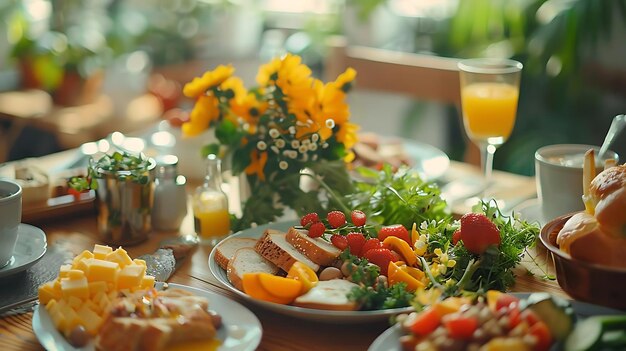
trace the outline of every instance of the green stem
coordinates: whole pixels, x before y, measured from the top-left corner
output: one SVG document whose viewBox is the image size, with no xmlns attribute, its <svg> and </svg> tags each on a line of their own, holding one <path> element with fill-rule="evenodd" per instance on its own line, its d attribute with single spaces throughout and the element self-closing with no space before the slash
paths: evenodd
<svg viewBox="0 0 626 351">
<path fill-rule="evenodd" d="M 307 173 L 301 173 L 301 175 L 307 176 L 313 179 L 326 190 L 335 201 L 341 208 L 342 212 L 346 213 L 344 214 L 349 214 L 351 211 L 334 191 L 319 177 L 315 175 Z"/>
<path fill-rule="evenodd" d="M 423 270 L 433 285 L 433 287 L 435 287 L 443 291 L 445 290 L 443 286 L 436 280 L 431 271 L 427 262 L 424 257 L 420 256 L 418 256 L 419 259 Z"/>
<path fill-rule="evenodd" d="M 457 286 L 459 290 L 463 290 L 465 284 L 469 281 L 480 264 L 480 260 L 476 261 L 475 261 L 473 257 L 468 263 L 468 264 L 463 275 L 456 285 Z"/>
</svg>

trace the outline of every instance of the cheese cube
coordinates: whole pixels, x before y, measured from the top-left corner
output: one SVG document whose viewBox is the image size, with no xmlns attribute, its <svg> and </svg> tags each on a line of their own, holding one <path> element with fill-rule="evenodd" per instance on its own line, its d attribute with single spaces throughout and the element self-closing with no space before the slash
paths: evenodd
<svg viewBox="0 0 626 351">
<path fill-rule="evenodd" d="M 102 312 L 100 306 L 98 306 L 95 302 L 91 300 L 88 300 L 84 302 L 83 306 L 81 306 L 81 308 L 84 307 L 88 308 L 95 312 L 99 314 Z"/>
<path fill-rule="evenodd" d="M 141 265 L 145 267 L 146 267 L 146 264 L 145 260 L 139 259 L 135 259 L 132 261 L 136 264 Z"/>
<path fill-rule="evenodd" d="M 61 265 L 59 275 L 58 277 L 61 278 L 66 278 L 69 271 L 70 270 L 72 269 L 72 265 L 68 264 L 64 265 Z"/>
<path fill-rule="evenodd" d="M 101 292 L 106 293 L 107 291 L 107 283 L 103 281 L 93 281 L 95 282 L 90 282 L 88 283 L 89 291 L 91 297 L 95 296 L 98 292 Z"/>
<path fill-rule="evenodd" d="M 89 292 L 88 283 L 87 279 L 84 277 L 80 279 L 76 279 L 64 278 L 61 281 L 61 287 L 62 293 L 64 298 L 68 299 L 71 295 L 82 299 L 89 299 Z"/>
<path fill-rule="evenodd" d="M 111 262 L 115 262 L 119 264 L 121 268 L 122 268 L 132 263 L 132 260 L 124 249 L 120 247 L 114 251 L 106 255 L 106 256 L 105 260 Z"/>
<path fill-rule="evenodd" d="M 75 296 L 71 296 L 67 298 L 67 302 L 70 307 L 76 311 L 83 305 L 83 300 Z"/>
<path fill-rule="evenodd" d="M 59 304 L 59 308 L 58 312 L 63 318 L 65 322 L 63 327 L 56 327 L 63 331 L 66 335 L 75 327 L 81 324 L 81 321 L 77 314 L 69 305 L 65 304 Z"/>
<path fill-rule="evenodd" d="M 155 276 L 145 275 L 142 280 L 140 286 L 143 289 L 150 289 L 154 287 L 155 281 Z"/>
<path fill-rule="evenodd" d="M 101 310 L 102 311 L 108 311 L 111 301 L 108 296 L 103 294 L 99 300 L 97 300 L 97 303 Z"/>
<path fill-rule="evenodd" d="M 63 332 L 65 330 L 67 322 L 65 317 L 62 312 L 61 313 L 58 309 L 50 313 L 50 316 L 54 324 L 57 329 Z"/>
<path fill-rule="evenodd" d="M 83 259 L 85 260 L 81 260 L 74 263 L 72 267 L 73 267 L 73 270 L 77 270 L 81 271 L 85 273 L 85 276 L 88 272 L 88 268 L 87 263 L 86 263 L 88 259 Z"/>
<path fill-rule="evenodd" d="M 93 258 L 85 261 L 88 267 L 88 273 L 87 278 L 89 282 L 98 281 L 102 281 L 115 283 L 117 279 L 117 275 L 119 270 L 119 264 L 115 262 L 111 262 L 103 260 Z"/>
<path fill-rule="evenodd" d="M 107 254 L 111 253 L 112 252 L 112 248 L 108 246 L 96 244 L 95 245 L 93 250 L 94 258 L 99 259 L 105 259 Z"/>
<path fill-rule="evenodd" d="M 48 312 L 50 312 L 56 308 L 58 303 L 57 304 L 57 300 L 53 299 L 51 299 L 46 305 L 45 303 L 45 307 Z"/>
<path fill-rule="evenodd" d="M 39 287 L 38 290 L 38 295 L 40 303 L 46 305 L 49 301 L 57 299 L 60 299 L 62 296 L 61 291 L 58 291 L 54 289 L 54 282 L 47 282 Z"/>
<path fill-rule="evenodd" d="M 136 287 L 140 285 L 144 276 L 146 268 L 145 266 L 139 265 L 133 263 L 126 266 L 118 273 L 117 289 L 130 289 Z"/>
<path fill-rule="evenodd" d="M 93 258 L 94 256 L 90 251 L 86 250 L 83 251 L 83 252 L 74 258 L 72 262 L 74 263 L 72 264 L 73 268 L 75 268 L 74 265 L 79 261 L 86 259 Z"/>
<path fill-rule="evenodd" d="M 84 305 L 76 312 L 80 320 L 80 324 L 84 326 L 86 331 L 94 337 L 97 333 L 99 328 L 103 321 L 103 319 L 90 309 Z"/>
<path fill-rule="evenodd" d="M 81 270 L 73 269 L 69 271 L 68 270 L 67 278 L 71 280 L 78 280 L 86 277 L 83 271 Z"/>
</svg>

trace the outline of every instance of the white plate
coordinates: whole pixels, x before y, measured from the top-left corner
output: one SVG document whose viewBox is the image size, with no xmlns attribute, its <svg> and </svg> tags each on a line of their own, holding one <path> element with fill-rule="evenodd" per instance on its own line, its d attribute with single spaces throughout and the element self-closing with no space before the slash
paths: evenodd
<svg viewBox="0 0 626 351">
<path fill-rule="evenodd" d="M 18 228 L 18 235 L 14 252 L 9 264 L 0 269 L 0 278 L 26 270 L 42 258 L 46 251 L 47 247 L 46 235 L 42 230 L 34 226 L 22 223 Z"/>
<path fill-rule="evenodd" d="M 222 342 L 217 351 L 253 351 L 259 345 L 262 335 L 262 327 L 256 316 L 246 308 L 238 303 L 216 293 L 178 284 L 168 284 L 170 288 L 178 288 L 192 292 L 196 295 L 208 298 L 210 307 L 222 316 L 223 326 L 218 330 L 217 338 Z M 76 348 L 69 344 L 55 327 L 49 315 L 44 307 L 40 305 L 35 308 L 32 321 L 32 328 L 38 340 L 46 350 L 71 351 L 91 351 L 95 349 L 93 342 L 85 347 L 81 348 Z M 157 288 L 161 287 L 162 283 L 157 283 Z"/>
<path fill-rule="evenodd" d="M 228 280 L 226 271 L 219 266 L 215 260 L 215 247 L 210 254 L 208 263 L 211 271 L 218 281 L 228 289 L 245 299 L 251 302 L 275 312 L 310 320 L 335 323 L 364 323 L 375 321 L 385 320 L 394 315 L 412 311 L 412 307 L 370 311 L 333 311 L 305 308 L 268 302 L 252 298 L 243 292 L 235 288 Z M 261 237 L 266 228 L 270 228 L 283 231 L 287 231 L 291 227 L 298 223 L 294 221 L 287 221 L 285 222 L 272 223 L 245 230 L 230 236 L 223 240 L 228 240 L 231 238 L 252 238 L 257 239 Z"/>
<path fill-rule="evenodd" d="M 394 325 L 377 337 L 368 349 L 368 351 L 403 351 L 398 341 L 402 335 L 402 331 L 398 325 Z M 571 301 L 572 306 L 577 316 L 583 318 L 595 315 L 623 315 L 622 311 L 617 310 L 601 306 L 586 303 L 577 301 Z M 531 293 L 514 293 L 512 294 L 522 299 L 527 298 Z"/>
<path fill-rule="evenodd" d="M 431 145 L 404 139 L 403 142 L 404 150 L 414 163 L 413 168 L 419 172 L 425 180 L 435 180 L 441 177 L 445 173 L 449 166 L 450 162 L 449 157 L 442 151 Z"/>
</svg>

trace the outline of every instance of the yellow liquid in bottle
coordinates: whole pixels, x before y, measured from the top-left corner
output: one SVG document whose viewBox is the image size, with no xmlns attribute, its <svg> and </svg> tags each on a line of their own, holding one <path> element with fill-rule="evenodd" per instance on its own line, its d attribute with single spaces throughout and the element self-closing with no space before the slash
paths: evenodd
<svg viewBox="0 0 626 351">
<path fill-rule="evenodd" d="M 220 236 L 224 236 L 230 234 L 230 216 L 227 209 L 221 209 L 217 210 L 204 212 L 194 212 L 194 219 L 196 232 L 202 237 L 206 238 Z"/>
</svg>

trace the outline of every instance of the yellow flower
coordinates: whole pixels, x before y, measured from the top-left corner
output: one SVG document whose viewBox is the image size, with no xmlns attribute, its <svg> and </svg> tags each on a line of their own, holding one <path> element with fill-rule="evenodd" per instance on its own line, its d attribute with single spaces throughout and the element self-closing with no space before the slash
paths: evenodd
<svg viewBox="0 0 626 351">
<path fill-rule="evenodd" d="M 220 84 L 220 90 L 225 91 L 231 90 L 233 93 L 233 98 L 236 99 L 244 96 L 248 93 L 246 89 L 242 80 L 238 77 L 230 77 Z"/>
<path fill-rule="evenodd" d="M 270 82 L 275 81 L 272 78 L 273 75 L 277 73 L 281 66 L 282 62 L 281 58 L 278 57 L 273 59 L 269 62 L 265 64 L 260 66 L 256 78 L 257 83 L 262 87 L 268 86 Z"/>
<path fill-rule="evenodd" d="M 264 114 L 268 107 L 268 103 L 257 99 L 257 95 L 253 93 L 247 93 L 247 94 L 236 98 L 231 101 L 231 108 L 236 115 L 243 118 L 246 122 L 252 125 L 256 125 L 258 122 L 260 116 Z"/>
<path fill-rule="evenodd" d="M 201 77 L 197 77 L 185 85 L 183 91 L 184 95 L 191 98 L 194 98 L 204 94 L 210 89 L 215 87 L 221 84 L 230 77 L 231 77 L 235 70 L 231 65 L 226 66 L 220 65 L 212 71 L 208 71 Z"/>
<path fill-rule="evenodd" d="M 268 155 L 267 152 L 261 152 L 259 153 L 256 149 L 252 151 L 250 164 L 245 168 L 245 173 L 249 175 L 256 174 L 260 181 L 265 181 L 264 168 L 267 162 Z"/>
<path fill-rule="evenodd" d="M 183 135 L 188 137 L 198 135 L 209 127 L 211 122 L 219 118 L 219 113 L 218 102 L 216 98 L 212 96 L 205 96 L 199 96 L 190 114 L 190 120 L 182 125 L 182 129 Z"/>
<path fill-rule="evenodd" d="M 338 142 L 344 144 L 345 148 L 348 149 L 352 148 L 357 141 L 357 135 L 356 131 L 360 128 L 358 125 L 348 122 L 346 122 L 339 126 L 339 128 L 336 134 L 336 138 Z"/>
<path fill-rule="evenodd" d="M 354 80 L 356 76 L 356 72 L 353 68 L 349 67 L 346 71 L 338 76 L 334 83 L 338 88 L 345 92 L 349 91 L 350 85 Z"/>
</svg>

